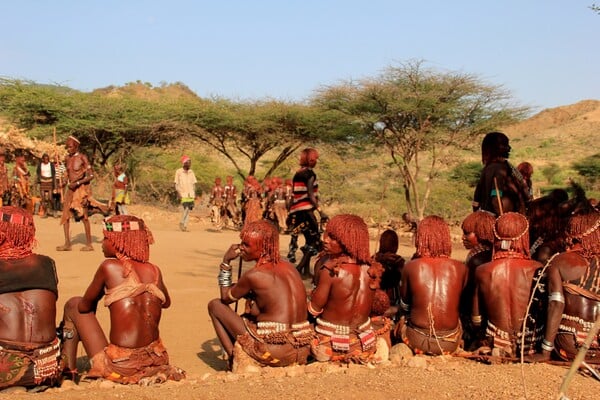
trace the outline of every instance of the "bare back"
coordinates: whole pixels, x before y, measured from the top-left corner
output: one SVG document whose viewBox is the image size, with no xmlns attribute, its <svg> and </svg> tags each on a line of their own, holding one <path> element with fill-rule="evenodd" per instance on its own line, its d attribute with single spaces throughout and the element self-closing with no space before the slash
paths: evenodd
<svg viewBox="0 0 600 400">
<path fill-rule="evenodd" d="M 367 272 L 369 266 L 346 263 L 340 265 L 338 274 L 333 276 L 327 267 L 327 262 L 319 273 L 318 285 L 312 296 L 312 303 L 323 308 L 322 318 L 331 323 L 353 327 L 358 326 L 366 321 L 370 314 L 374 295 L 374 290 L 369 287 L 370 278 Z"/>
<path fill-rule="evenodd" d="M 405 265 L 403 272 L 402 296 L 405 302 L 410 302 L 410 323 L 422 329 L 428 329 L 432 326 L 440 330 L 453 330 L 458 326 L 459 318 L 459 306 L 461 294 L 467 280 L 467 270 L 465 265 L 458 261 L 447 258 L 437 258 L 425 257 L 412 260 Z"/>
<path fill-rule="evenodd" d="M 124 267 L 121 260 L 113 259 L 108 259 L 99 267 L 99 273 L 104 274 L 104 283 L 107 293 L 122 286 L 124 292 L 128 289 L 137 285 L 154 284 L 165 295 L 166 303 L 162 303 L 161 299 L 150 291 L 141 289 L 141 294 L 117 299 L 109 306 L 111 321 L 110 342 L 119 346 L 131 348 L 136 348 L 145 346 L 159 338 L 159 324 L 161 317 L 162 309 L 169 305 L 169 297 L 161 277 L 160 270 L 151 263 L 142 263 L 130 260 L 132 271 L 127 277 L 123 277 Z"/>
<path fill-rule="evenodd" d="M 489 320 L 498 328 L 510 333 L 514 333 L 522 328 L 523 321 L 529 301 L 535 273 L 542 265 L 537 261 L 525 259 L 498 259 L 482 265 L 476 269 L 476 290 L 480 305 L 482 305 Z"/>
<path fill-rule="evenodd" d="M 50 291 L 39 289 L 35 289 L 18 292 L 0 294 L 0 340 L 5 340 L 28 343 L 47 343 L 56 337 L 56 295 Z"/>
<path fill-rule="evenodd" d="M 306 305 L 306 291 L 299 273 L 291 263 L 281 260 L 275 267 L 270 263 L 257 266 L 245 273 L 240 280 L 247 280 L 251 291 L 254 295 L 254 299 L 259 310 L 258 320 L 278 322 L 292 324 L 305 321 L 307 316 Z"/>
</svg>

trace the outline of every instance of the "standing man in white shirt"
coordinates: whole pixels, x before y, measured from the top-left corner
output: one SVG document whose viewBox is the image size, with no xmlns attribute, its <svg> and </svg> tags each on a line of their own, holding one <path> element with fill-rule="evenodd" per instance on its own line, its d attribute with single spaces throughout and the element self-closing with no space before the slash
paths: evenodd
<svg viewBox="0 0 600 400">
<path fill-rule="evenodd" d="M 195 194 L 195 185 L 197 181 L 194 173 L 191 167 L 191 160 L 189 156 L 185 155 L 181 157 L 182 167 L 176 170 L 174 182 L 176 190 L 182 206 L 183 210 L 182 218 L 179 224 L 180 231 L 188 231 L 187 227 L 190 213 L 194 206 Z"/>
</svg>

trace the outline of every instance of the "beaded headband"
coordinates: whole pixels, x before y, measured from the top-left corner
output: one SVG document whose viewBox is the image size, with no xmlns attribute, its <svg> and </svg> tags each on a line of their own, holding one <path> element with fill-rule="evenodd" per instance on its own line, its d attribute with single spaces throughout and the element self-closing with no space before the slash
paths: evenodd
<svg viewBox="0 0 600 400">
<path fill-rule="evenodd" d="M 19 214 L 11 214 L 0 212 L 0 221 L 14 224 L 18 224 L 25 225 L 31 223 L 31 218 L 25 215 Z"/>
<path fill-rule="evenodd" d="M 80 144 L 80 141 L 78 139 L 71 135 L 71 136 L 68 137 L 68 141 L 69 139 L 77 143 L 78 144 Z"/>
<path fill-rule="evenodd" d="M 594 225 L 585 232 L 580 235 L 580 237 L 584 237 L 589 235 L 591 234 L 600 227 L 600 214 L 599 217 Z"/>
<path fill-rule="evenodd" d="M 105 220 L 103 223 L 103 230 L 110 232 L 123 232 L 127 231 L 140 230 L 144 229 L 143 223 L 139 221 L 132 221 L 114 222 L 110 222 Z"/>
<path fill-rule="evenodd" d="M 526 225 L 524 230 L 518 235 L 514 237 L 500 237 L 497 232 L 496 228 L 496 224 L 494 224 L 493 231 L 495 238 L 501 241 L 501 249 L 506 250 L 510 249 L 510 244 L 511 242 L 515 242 L 523 237 L 529 230 L 529 223 L 526 219 Z"/>
</svg>

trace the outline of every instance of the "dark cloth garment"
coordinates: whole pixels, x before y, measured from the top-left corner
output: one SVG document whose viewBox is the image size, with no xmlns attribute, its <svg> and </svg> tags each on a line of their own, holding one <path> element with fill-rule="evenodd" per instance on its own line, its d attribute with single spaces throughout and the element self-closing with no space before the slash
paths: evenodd
<svg viewBox="0 0 600 400">
<path fill-rule="evenodd" d="M 39 344 L 21 343 L 5 341 L 0 341 L 0 389 L 15 386 L 20 386 L 31 387 L 43 385 L 54 386 L 58 384 L 63 367 L 60 351 L 60 341 L 56 338 L 52 341 L 45 344 Z"/>
<path fill-rule="evenodd" d="M 54 260 L 44 255 L 33 254 L 22 259 L 8 260 L 0 261 L 0 294 L 37 289 L 47 290 L 52 292 L 58 296 L 57 286 L 58 282 Z"/>
</svg>

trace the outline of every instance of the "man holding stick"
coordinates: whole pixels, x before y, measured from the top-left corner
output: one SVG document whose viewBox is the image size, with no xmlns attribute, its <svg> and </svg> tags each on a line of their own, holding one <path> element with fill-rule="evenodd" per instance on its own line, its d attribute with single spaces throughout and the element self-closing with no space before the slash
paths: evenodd
<svg viewBox="0 0 600 400">
<path fill-rule="evenodd" d="M 218 280 L 220 288 L 220 297 L 209 302 L 208 311 L 213 323 L 217 336 L 229 358 L 229 367 L 233 369 L 233 362 L 245 354 L 264 366 L 278 367 L 306 363 L 310 350 L 309 345 L 314 333 L 307 320 L 306 301 L 306 291 L 300 275 L 293 265 L 279 258 L 279 236 L 277 228 L 265 219 L 247 223 L 240 234 L 241 244 L 232 244 L 225 254 L 219 268 Z M 229 263 L 240 256 L 244 261 L 256 261 L 255 266 L 241 275 L 236 284 L 232 282 L 232 267 Z M 236 302 L 243 297 L 247 300 L 245 313 L 241 316 L 230 308 L 229 304 Z"/>
</svg>

